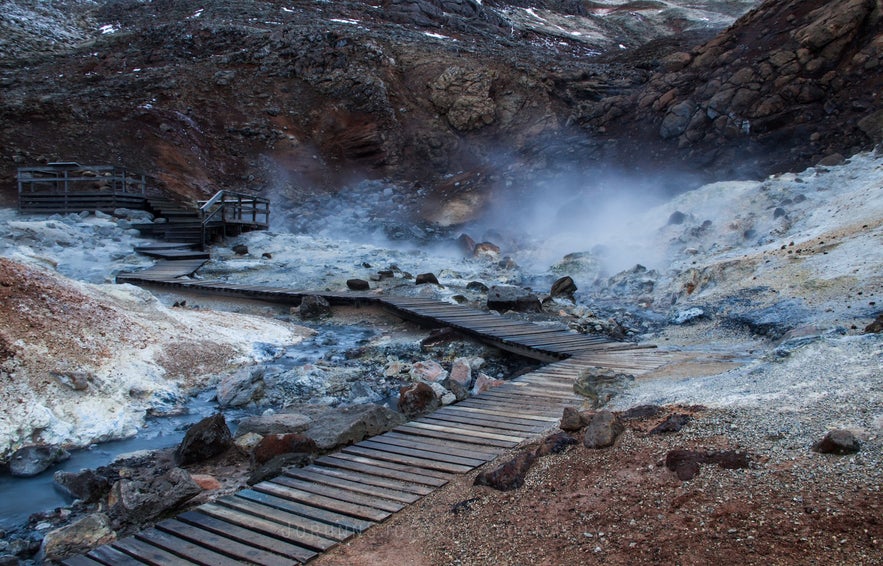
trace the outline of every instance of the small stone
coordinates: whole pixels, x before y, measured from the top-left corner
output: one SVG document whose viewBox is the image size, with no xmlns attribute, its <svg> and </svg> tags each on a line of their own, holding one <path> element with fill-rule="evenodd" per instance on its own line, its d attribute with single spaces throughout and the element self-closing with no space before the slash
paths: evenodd
<svg viewBox="0 0 883 566">
<path fill-rule="evenodd" d="M 237 255 L 246 255 L 250 252 L 247 246 L 243 244 L 238 244 L 234 246 L 233 245 L 232 251 Z"/>
<path fill-rule="evenodd" d="M 563 415 L 560 422 L 559 427 L 562 431 L 574 432 L 580 430 L 586 423 L 584 422 L 580 413 L 576 408 L 567 406 L 563 410 Z"/>
<path fill-rule="evenodd" d="M 625 428 L 619 419 L 610 411 L 602 410 L 595 414 L 589 421 L 585 428 L 583 439 L 584 446 L 591 449 L 599 449 L 608 447 L 613 445 L 618 437 L 624 432 Z"/>
<path fill-rule="evenodd" d="M 820 440 L 813 445 L 812 450 L 819 453 L 826 454 L 846 455 L 856 453 L 860 450 L 860 442 L 851 431 L 840 429 L 830 431 Z"/>
<path fill-rule="evenodd" d="M 222 485 L 219 480 L 212 476 L 207 474 L 192 474 L 191 478 L 198 486 L 204 490 L 215 490 L 220 489 Z"/>
</svg>

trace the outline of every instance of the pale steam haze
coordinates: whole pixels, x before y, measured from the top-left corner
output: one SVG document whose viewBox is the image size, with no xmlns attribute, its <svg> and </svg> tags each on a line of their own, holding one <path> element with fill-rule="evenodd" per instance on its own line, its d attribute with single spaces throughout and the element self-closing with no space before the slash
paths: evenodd
<svg viewBox="0 0 883 566">
<path fill-rule="evenodd" d="M 648 267 L 660 267 L 664 262 L 654 241 L 656 232 L 667 223 L 668 217 L 646 218 L 647 211 L 659 205 L 672 195 L 692 188 L 688 181 L 674 177 L 639 178 L 625 174 L 591 171 L 565 179 L 541 181 L 519 194 L 501 191 L 495 194 L 488 212 L 479 220 L 466 228 L 477 241 L 486 240 L 500 245 L 505 253 L 512 254 L 520 264 L 531 271 L 542 272 L 559 263 L 564 256 L 574 253 L 589 253 L 608 274 L 630 268 L 639 263 Z"/>
</svg>

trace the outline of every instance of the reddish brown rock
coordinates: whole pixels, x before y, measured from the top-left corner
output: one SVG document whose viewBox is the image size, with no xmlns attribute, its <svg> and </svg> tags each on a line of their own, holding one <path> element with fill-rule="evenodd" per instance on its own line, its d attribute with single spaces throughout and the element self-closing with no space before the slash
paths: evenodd
<svg viewBox="0 0 883 566">
<path fill-rule="evenodd" d="M 432 387 L 423 382 L 419 382 L 412 385 L 401 388 L 398 403 L 399 410 L 409 418 L 413 418 L 417 416 L 431 412 L 438 408 L 441 403 L 439 398 Z"/>
<path fill-rule="evenodd" d="M 187 431 L 184 438 L 176 450 L 175 459 L 180 466 L 200 462 L 224 452 L 234 445 L 231 433 L 222 414 L 218 413 L 202 420 L 191 426 Z"/>
<path fill-rule="evenodd" d="M 568 406 L 564 408 L 562 417 L 558 427 L 563 431 L 574 432 L 580 430 L 586 423 L 583 419 L 580 413 L 576 408 Z"/>
<path fill-rule="evenodd" d="M 819 453 L 843 455 L 857 453 L 860 449 L 860 442 L 851 431 L 840 429 L 830 431 L 820 440 L 813 445 L 812 450 Z"/>
<path fill-rule="evenodd" d="M 507 491 L 519 488 L 523 485 L 525 476 L 537 458 L 534 452 L 527 451 L 520 453 L 510 460 L 492 469 L 480 473 L 474 481 L 474 485 L 484 485 L 502 491 Z"/>
<path fill-rule="evenodd" d="M 578 440 L 572 435 L 566 432 L 560 432 L 547 436 L 535 451 L 535 456 L 539 458 L 552 454 L 558 454 L 563 452 L 569 447 L 578 444 Z"/>
<path fill-rule="evenodd" d="M 606 448 L 613 445 L 618 437 L 625 430 L 624 426 L 618 418 L 612 413 L 606 410 L 602 410 L 592 416 L 585 428 L 583 438 L 583 443 L 587 448 L 596 449 Z"/>
<path fill-rule="evenodd" d="M 479 373 L 472 390 L 472 395 L 478 395 L 492 388 L 503 384 L 504 380 L 495 379 L 490 377 L 483 373 Z"/>
<path fill-rule="evenodd" d="M 258 464 L 262 464 L 279 455 L 291 453 L 296 453 L 313 454 L 318 451 L 318 447 L 313 439 L 301 434 L 293 433 L 287 434 L 273 434 L 264 436 L 254 449 L 252 453 L 253 460 Z"/>
</svg>

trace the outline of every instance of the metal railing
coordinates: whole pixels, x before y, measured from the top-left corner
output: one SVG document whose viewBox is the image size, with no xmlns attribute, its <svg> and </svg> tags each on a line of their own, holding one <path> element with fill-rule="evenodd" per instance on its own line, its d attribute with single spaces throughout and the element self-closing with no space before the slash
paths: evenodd
<svg viewBox="0 0 883 566">
<path fill-rule="evenodd" d="M 207 243 L 207 238 L 212 230 L 212 224 L 219 223 L 226 234 L 227 225 L 236 225 L 240 230 L 244 227 L 263 229 L 269 228 L 270 203 L 268 199 L 231 191 L 223 190 L 217 193 L 209 200 L 200 202 L 199 214 L 202 226 L 202 244 L 204 248 Z"/>
<path fill-rule="evenodd" d="M 27 207 L 30 201 L 39 202 L 49 198 L 66 209 L 75 197 L 109 202 L 113 207 L 116 195 L 124 195 L 128 197 L 146 197 L 147 189 L 146 177 L 128 172 L 125 168 L 107 165 L 83 165 L 73 162 L 56 162 L 42 166 L 18 168 L 17 180 L 20 211 Z"/>
</svg>

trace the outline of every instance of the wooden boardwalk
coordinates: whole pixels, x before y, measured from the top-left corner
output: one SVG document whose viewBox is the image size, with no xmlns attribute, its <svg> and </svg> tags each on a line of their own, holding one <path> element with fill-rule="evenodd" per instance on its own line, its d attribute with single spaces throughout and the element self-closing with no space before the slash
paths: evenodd
<svg viewBox="0 0 883 566">
<path fill-rule="evenodd" d="M 184 513 L 137 534 L 63 561 L 67 566 L 200 564 L 207 565 L 259 564 L 274 565 L 302 563 L 379 522 L 440 487 L 456 475 L 468 472 L 522 443 L 537 438 L 558 423 L 564 406 L 580 406 L 584 400 L 573 392 L 573 379 L 586 367 L 603 366 L 638 375 L 661 365 L 665 360 L 653 350 L 537 324 L 515 321 L 490 313 L 427 299 L 394 297 L 363 293 L 307 293 L 288 289 L 163 279 L 169 268 L 159 266 L 156 271 L 120 275 L 117 281 L 172 287 L 193 291 L 296 304 L 308 294 L 321 294 L 334 304 L 375 304 L 405 318 L 427 325 L 447 326 L 494 345 L 552 363 L 457 404 L 450 405 L 384 433 L 320 457 L 310 467 L 286 469 L 280 476 Z"/>
</svg>

